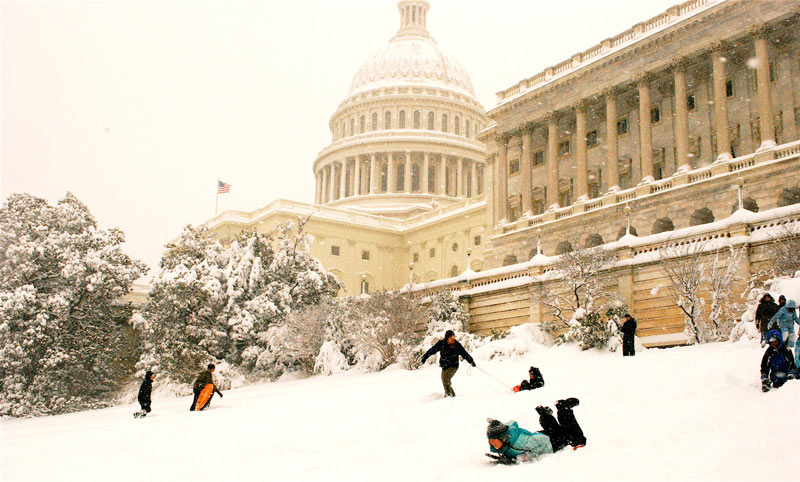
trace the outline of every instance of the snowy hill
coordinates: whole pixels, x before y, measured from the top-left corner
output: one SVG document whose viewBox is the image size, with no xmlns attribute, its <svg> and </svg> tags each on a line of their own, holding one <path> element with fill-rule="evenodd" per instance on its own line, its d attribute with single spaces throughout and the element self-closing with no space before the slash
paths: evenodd
<svg viewBox="0 0 800 482">
<path fill-rule="evenodd" d="M 327 480 L 370 481 L 488 480 L 494 476 L 526 480 L 797 480 L 800 475 L 796 459 L 800 421 L 796 411 L 800 381 L 791 381 L 784 387 L 765 394 L 760 391 L 759 368 L 762 351 L 754 340 L 642 352 L 634 358 L 623 358 L 619 353 L 583 352 L 572 346 L 549 348 L 537 346 L 525 356 L 511 361 L 476 360 L 481 371 L 463 363 L 453 382 L 457 398 L 442 399 L 438 366 L 415 371 L 392 369 L 372 374 L 348 374 L 268 384 L 227 391 L 224 398 L 215 398 L 209 411 L 189 413 L 190 398 L 154 399 L 154 412 L 139 421 L 132 417 L 135 405 L 36 419 L 0 421 L 2 460 L 0 479 L 7 481 L 108 481 L 174 481 Z M 515 466 L 493 466 L 483 454 L 489 450 L 485 435 L 486 417 L 518 421 L 521 426 L 536 431 L 539 427 L 534 407 L 574 395 L 582 401 L 574 411 L 589 441 L 585 449 L 565 450 L 532 463 Z M 511 393 L 510 388 L 524 378 L 530 365 L 541 367 L 547 386 L 531 392 Z"/>
</svg>

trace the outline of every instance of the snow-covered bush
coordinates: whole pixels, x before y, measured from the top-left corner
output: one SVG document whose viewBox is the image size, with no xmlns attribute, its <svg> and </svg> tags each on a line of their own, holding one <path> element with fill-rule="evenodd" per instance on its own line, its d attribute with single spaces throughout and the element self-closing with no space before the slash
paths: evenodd
<svg viewBox="0 0 800 482">
<path fill-rule="evenodd" d="M 469 314 L 455 293 L 443 290 L 433 293 L 423 300 L 428 310 L 426 332 L 421 342 L 413 351 L 412 356 L 413 362 L 412 366 L 419 366 L 419 360 L 427 349 L 443 338 L 446 331 L 452 330 L 458 340 L 468 352 L 479 346 L 483 341 L 483 337 L 467 332 Z M 436 363 L 432 357 L 428 363 Z"/>
<path fill-rule="evenodd" d="M 614 352 L 621 343 L 620 329 L 621 325 L 620 320 L 628 310 L 624 305 L 607 309 L 604 315 L 596 312 L 579 309 L 575 311 L 569 323 L 569 328 L 556 335 L 555 339 L 557 344 L 570 343 L 577 343 L 583 351 L 594 348 L 604 348 Z M 553 326 L 545 326 L 550 332 L 554 332 Z"/>
<path fill-rule="evenodd" d="M 54 206 L 29 194 L 12 194 L 0 210 L 0 414 L 19 416 L 50 414 L 74 410 L 105 403 L 111 393 L 123 383 L 126 376 L 125 354 L 127 322 L 131 315 L 130 306 L 119 301 L 131 288 L 133 281 L 147 272 L 144 264 L 131 258 L 122 251 L 123 233 L 117 229 L 101 230 L 87 207 L 70 192 Z"/>
</svg>

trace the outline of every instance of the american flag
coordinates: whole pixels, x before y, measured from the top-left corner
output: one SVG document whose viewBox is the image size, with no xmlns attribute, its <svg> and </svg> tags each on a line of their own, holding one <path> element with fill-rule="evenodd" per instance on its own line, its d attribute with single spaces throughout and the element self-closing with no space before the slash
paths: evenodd
<svg viewBox="0 0 800 482">
<path fill-rule="evenodd" d="M 227 183 L 218 180 L 218 194 L 229 193 L 230 191 L 231 185 Z"/>
</svg>

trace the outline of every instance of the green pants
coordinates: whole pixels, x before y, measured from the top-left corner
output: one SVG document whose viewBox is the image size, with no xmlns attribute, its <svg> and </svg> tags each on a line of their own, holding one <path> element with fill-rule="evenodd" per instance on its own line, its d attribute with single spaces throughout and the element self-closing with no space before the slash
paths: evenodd
<svg viewBox="0 0 800 482">
<path fill-rule="evenodd" d="M 445 396 L 455 397 L 455 393 L 452 387 L 451 381 L 453 377 L 456 373 L 459 367 L 455 367 L 453 368 L 446 368 L 442 369 L 441 376 L 443 387 L 445 392 Z"/>
</svg>

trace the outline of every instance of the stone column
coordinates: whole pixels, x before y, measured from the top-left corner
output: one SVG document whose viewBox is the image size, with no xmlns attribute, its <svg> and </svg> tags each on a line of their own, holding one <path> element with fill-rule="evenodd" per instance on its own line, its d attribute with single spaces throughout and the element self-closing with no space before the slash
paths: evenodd
<svg viewBox="0 0 800 482">
<path fill-rule="evenodd" d="M 576 167 L 576 173 L 575 177 L 576 187 L 576 202 L 584 202 L 588 200 L 588 177 L 587 156 L 586 133 L 586 112 L 587 102 L 581 99 L 574 107 L 576 119 L 576 155 L 575 159 Z"/>
<path fill-rule="evenodd" d="M 412 191 L 411 184 L 412 175 L 411 174 L 411 151 L 405 151 L 404 181 L 404 192 L 408 194 Z"/>
<path fill-rule="evenodd" d="M 493 155 L 487 156 L 484 171 L 485 188 L 489 191 L 486 196 L 487 202 L 487 225 L 491 227 L 496 225 L 498 219 L 497 214 L 496 189 L 494 172 L 496 163 L 495 163 Z"/>
<path fill-rule="evenodd" d="M 379 177 L 377 163 L 376 158 L 376 154 L 372 152 L 370 160 L 370 186 L 369 193 L 374 194 L 378 191 L 379 185 Z"/>
<path fill-rule="evenodd" d="M 651 108 L 650 93 L 650 88 L 649 84 L 651 77 L 650 73 L 645 73 L 637 77 L 637 85 L 639 93 L 639 122 L 640 144 L 640 154 L 642 182 L 647 183 L 653 181 L 652 139 L 652 131 L 650 113 Z"/>
<path fill-rule="evenodd" d="M 674 103 L 675 107 L 674 128 L 677 171 L 683 171 L 690 170 L 691 166 L 688 157 L 688 111 L 685 73 L 688 62 L 684 59 L 679 59 L 671 64 L 674 80 Z"/>
<path fill-rule="evenodd" d="M 507 202 L 508 198 L 507 191 L 507 176 L 508 172 L 507 153 L 509 136 L 505 135 L 497 139 L 498 145 L 498 158 L 497 162 L 498 166 L 498 181 L 497 185 L 498 197 L 498 213 L 501 223 L 507 221 Z"/>
<path fill-rule="evenodd" d="M 428 190 L 429 182 L 429 166 L 430 168 L 429 159 L 429 154 L 427 151 L 423 153 L 423 167 L 421 175 L 420 188 L 421 193 L 429 193 L 429 188 Z"/>
<path fill-rule="evenodd" d="M 334 193 L 335 183 L 335 165 L 332 161 L 328 167 L 328 189 L 327 202 L 333 201 L 335 192 Z"/>
<path fill-rule="evenodd" d="M 718 155 L 716 161 L 724 161 L 732 158 L 730 150 L 731 145 L 729 131 L 727 107 L 726 82 L 727 81 L 725 63 L 723 60 L 727 46 L 721 43 L 716 43 L 711 49 L 713 78 L 714 109 Z"/>
<path fill-rule="evenodd" d="M 477 161 L 471 161 L 471 197 L 476 197 L 478 194 L 477 168 Z"/>
<path fill-rule="evenodd" d="M 438 194 L 442 195 L 446 195 L 446 173 L 445 175 L 446 169 L 446 157 L 444 154 L 440 154 L 440 160 L 439 171 L 437 175 L 438 177 Z"/>
<path fill-rule="evenodd" d="M 339 199 L 344 199 L 346 196 L 346 181 L 347 165 L 347 161 L 345 157 L 340 163 L 340 184 Z"/>
<path fill-rule="evenodd" d="M 522 150 L 520 158 L 522 182 L 521 181 L 522 197 L 522 216 L 527 217 L 532 215 L 532 200 L 531 196 L 532 188 L 531 184 L 532 180 L 532 175 L 533 153 L 531 146 L 531 138 L 533 131 L 534 123 L 528 123 L 521 127 L 522 142 L 521 146 Z"/>
<path fill-rule="evenodd" d="M 608 88 L 604 93 L 606 104 L 606 120 L 607 142 L 607 159 L 606 164 L 609 192 L 615 192 L 619 190 L 618 157 L 617 118 L 616 109 L 617 91 L 613 88 Z"/>
<path fill-rule="evenodd" d="M 362 169 L 360 156 L 356 156 L 354 159 L 354 188 L 352 192 L 352 196 L 359 196 L 361 193 L 361 169 Z"/>
<path fill-rule="evenodd" d="M 761 144 L 758 150 L 768 149 L 775 146 L 773 112 L 770 90 L 768 42 L 766 36 L 766 31 L 763 26 L 753 32 L 757 65 L 758 106 L 759 112 L 759 122 L 761 134 Z"/>
<path fill-rule="evenodd" d="M 558 155 L 558 115 L 554 112 L 549 114 L 546 119 L 548 126 L 548 139 L 547 162 L 548 179 L 547 186 L 547 203 L 550 209 L 556 209 L 560 207 L 559 202 L 559 178 Z"/>
<path fill-rule="evenodd" d="M 389 152 L 387 156 L 387 193 L 394 193 L 396 190 L 396 172 L 394 162 L 393 153 Z"/>
<path fill-rule="evenodd" d="M 463 158 L 459 157 L 457 161 L 456 184 L 456 195 L 461 198 L 465 197 L 465 186 L 463 178 L 464 177 Z"/>
</svg>

